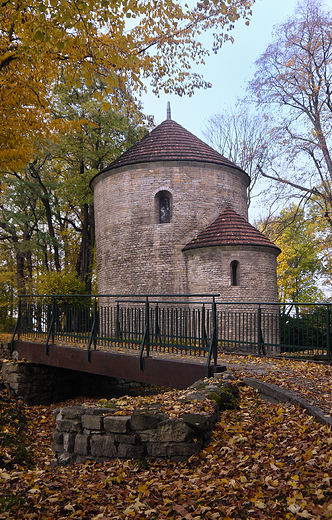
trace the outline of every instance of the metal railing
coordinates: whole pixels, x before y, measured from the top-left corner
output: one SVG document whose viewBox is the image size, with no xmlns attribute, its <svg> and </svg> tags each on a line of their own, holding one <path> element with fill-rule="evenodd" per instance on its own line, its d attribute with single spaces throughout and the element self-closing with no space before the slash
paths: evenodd
<svg viewBox="0 0 332 520">
<path fill-rule="evenodd" d="M 299 303 L 295 304 L 262 302 L 258 303 L 242 303 L 217 303 L 218 308 L 217 317 L 219 335 L 218 350 L 239 353 L 252 353 L 258 355 L 276 355 L 305 357 L 330 362 L 331 352 L 331 303 Z"/>
<path fill-rule="evenodd" d="M 50 345 L 60 341 L 72 344 L 86 344 L 88 360 L 91 361 L 92 351 L 98 349 L 103 350 L 119 346 L 138 350 L 139 366 L 140 370 L 144 370 L 144 355 L 148 357 L 152 350 L 166 353 L 189 354 L 206 357 L 208 375 L 211 361 L 217 366 L 217 347 L 216 298 L 219 294 L 201 294 L 199 295 L 116 295 L 71 296 L 67 295 L 55 296 L 44 295 L 20 297 L 18 308 L 18 317 L 12 340 L 12 349 L 14 346 L 15 336 L 19 340 L 22 335 L 41 339 L 45 338 L 45 354 L 49 354 Z"/>
<path fill-rule="evenodd" d="M 139 367 L 144 370 L 144 355 L 149 356 L 151 351 L 206 356 L 208 366 L 212 360 L 217 365 L 217 352 L 248 353 L 259 355 L 303 356 L 330 361 L 331 335 L 330 304 L 317 304 L 305 303 L 293 304 L 262 302 L 216 302 L 217 294 L 178 295 L 63 295 L 59 296 L 39 295 L 20 296 L 17 321 L 13 335 L 13 341 L 23 335 L 45 340 L 45 353 L 49 353 L 50 346 L 56 341 L 75 345 L 81 344 L 86 346 L 88 359 L 91 360 L 92 351 L 98 349 L 102 350 L 120 347 L 139 350 Z"/>
</svg>

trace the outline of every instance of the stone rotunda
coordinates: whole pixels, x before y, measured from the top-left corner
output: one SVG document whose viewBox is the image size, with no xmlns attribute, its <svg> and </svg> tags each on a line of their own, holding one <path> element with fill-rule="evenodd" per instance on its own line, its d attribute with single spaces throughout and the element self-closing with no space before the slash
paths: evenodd
<svg viewBox="0 0 332 520">
<path fill-rule="evenodd" d="M 221 293 L 220 302 L 262 301 L 277 302 L 276 258 L 281 250 L 248 222 L 247 191 L 250 180 L 245 172 L 171 119 L 168 113 L 168 118 L 92 179 L 91 186 L 94 191 L 98 284 L 99 294 L 174 294 Z"/>
</svg>

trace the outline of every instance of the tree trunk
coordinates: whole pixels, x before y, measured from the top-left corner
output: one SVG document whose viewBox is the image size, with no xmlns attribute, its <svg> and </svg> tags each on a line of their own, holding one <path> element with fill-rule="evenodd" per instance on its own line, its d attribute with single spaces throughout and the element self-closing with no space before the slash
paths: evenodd
<svg viewBox="0 0 332 520">
<path fill-rule="evenodd" d="M 55 267 L 58 272 L 61 270 L 60 265 L 59 254 L 59 250 L 56 236 L 55 235 L 54 228 L 52 220 L 52 217 L 51 210 L 48 198 L 44 197 L 41 198 L 41 199 L 44 206 L 48 224 L 49 233 L 52 241 L 54 252 L 54 261 Z"/>
<path fill-rule="evenodd" d="M 83 223 L 82 236 L 79 255 L 78 256 L 76 264 L 76 270 L 80 279 L 85 285 L 87 293 L 91 294 L 92 286 L 92 275 L 94 251 L 95 232 L 94 227 L 94 208 L 93 204 L 84 204 L 82 214 L 83 212 Z"/>
<path fill-rule="evenodd" d="M 21 296 L 21 294 L 26 294 L 25 273 L 25 253 L 16 249 L 15 247 L 16 251 L 16 276 L 18 292 Z"/>
</svg>

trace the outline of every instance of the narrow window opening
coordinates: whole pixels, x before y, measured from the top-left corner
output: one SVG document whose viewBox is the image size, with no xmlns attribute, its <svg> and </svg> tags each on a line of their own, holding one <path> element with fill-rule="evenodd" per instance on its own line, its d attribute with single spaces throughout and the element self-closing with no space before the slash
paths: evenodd
<svg viewBox="0 0 332 520">
<path fill-rule="evenodd" d="M 159 219 L 160 223 L 169 223 L 170 221 L 170 201 L 168 197 L 164 196 L 161 196 L 159 202 Z"/>
<path fill-rule="evenodd" d="M 169 191 L 165 190 L 160 190 L 162 191 L 157 192 L 154 198 L 154 222 L 159 224 L 170 223 L 172 219 L 172 195 Z"/>
<path fill-rule="evenodd" d="M 239 263 L 236 261 L 232 261 L 231 264 L 231 285 L 234 286 L 238 286 L 238 267 Z"/>
</svg>

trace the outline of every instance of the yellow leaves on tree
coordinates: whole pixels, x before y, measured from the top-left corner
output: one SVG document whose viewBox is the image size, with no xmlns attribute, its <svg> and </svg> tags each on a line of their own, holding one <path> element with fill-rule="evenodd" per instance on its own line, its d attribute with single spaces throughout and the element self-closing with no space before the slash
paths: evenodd
<svg viewBox="0 0 332 520">
<path fill-rule="evenodd" d="M 282 251 L 277 259 L 277 272 L 279 299 L 283 302 L 315 302 L 324 298 L 324 294 L 320 288 L 322 277 L 326 271 L 327 266 L 325 260 L 329 250 L 329 243 L 320 232 L 318 220 L 322 225 L 323 219 L 314 218 L 311 214 L 293 204 L 289 208 L 282 211 L 279 217 L 269 222 L 267 229 L 268 235 Z"/>
<path fill-rule="evenodd" d="M 52 126 L 48 111 L 49 107 L 48 90 L 47 82 L 54 76 L 48 65 L 37 62 L 29 66 L 21 62 L 17 62 L 14 67 L 5 67 L 0 73 L 0 111 L 2 123 L 0 129 L 0 164 L 3 171 L 9 169 L 15 171 L 20 165 L 24 165 L 33 150 L 36 138 L 47 135 L 51 132 Z"/>
<path fill-rule="evenodd" d="M 1 119 L 6 121 L 0 135 L 1 161 L 2 166 L 25 163 L 30 152 L 29 145 L 30 137 L 42 134 L 49 124 L 50 100 L 53 88 L 61 76 L 71 86 L 101 74 L 110 92 L 115 95 L 119 90 L 130 88 L 136 92 L 143 88 L 144 77 L 149 79 L 156 94 L 162 89 L 179 94 L 191 94 L 195 88 L 208 87 L 208 83 L 201 76 L 190 71 L 192 63 L 202 64 L 207 53 L 198 39 L 201 32 L 214 28 L 216 32 L 213 50 L 217 51 L 224 40 L 229 38 L 228 31 L 233 28 L 235 21 L 241 17 L 248 21 L 253 0 L 232 0 L 227 3 L 221 0 L 199 2 L 192 9 L 178 0 L 172 1 L 93 0 L 80 1 L 68 0 L 4 0 L 1 5 L 0 18 L 0 109 Z"/>
</svg>

